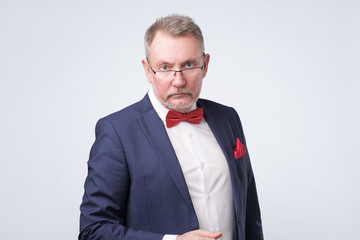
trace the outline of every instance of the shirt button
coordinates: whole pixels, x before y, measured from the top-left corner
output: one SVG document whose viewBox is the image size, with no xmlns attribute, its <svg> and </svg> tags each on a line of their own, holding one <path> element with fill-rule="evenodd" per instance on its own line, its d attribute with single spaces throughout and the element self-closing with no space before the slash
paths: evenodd
<svg viewBox="0 0 360 240">
<path fill-rule="evenodd" d="M 192 135 L 194 134 L 190 133 L 188 135 L 190 138 L 194 136 Z"/>
</svg>

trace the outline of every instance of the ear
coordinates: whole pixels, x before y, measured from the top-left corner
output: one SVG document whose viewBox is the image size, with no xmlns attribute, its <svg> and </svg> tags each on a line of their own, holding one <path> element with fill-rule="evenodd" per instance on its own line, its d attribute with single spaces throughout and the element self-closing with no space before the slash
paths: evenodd
<svg viewBox="0 0 360 240">
<path fill-rule="evenodd" d="M 142 63 L 145 73 L 146 76 L 148 81 L 151 84 L 152 83 L 151 72 L 149 65 L 146 59 L 142 59 Z"/>
<path fill-rule="evenodd" d="M 203 77 L 204 79 L 207 73 L 208 69 L 208 68 L 210 57 L 210 55 L 209 54 L 205 54 L 204 61 Z"/>
</svg>

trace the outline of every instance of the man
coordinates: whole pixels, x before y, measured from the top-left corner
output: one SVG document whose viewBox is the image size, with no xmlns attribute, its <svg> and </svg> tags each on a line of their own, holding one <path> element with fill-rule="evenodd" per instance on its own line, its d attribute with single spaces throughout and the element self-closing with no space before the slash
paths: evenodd
<svg viewBox="0 0 360 240">
<path fill-rule="evenodd" d="M 137 239 L 141 240 L 184 239 L 263 240 L 261 220 L 254 178 L 239 117 L 234 109 L 207 100 L 199 99 L 202 82 L 207 73 L 210 55 L 204 53 L 203 37 L 200 29 L 189 17 L 174 15 L 158 19 L 147 31 L 145 37 L 146 57 L 142 62 L 148 82 L 153 86 L 142 100 L 120 111 L 99 120 L 96 127 L 96 140 L 91 150 L 88 165 L 88 176 L 85 183 L 85 192 L 81 206 L 80 229 L 79 239 Z"/>
</svg>

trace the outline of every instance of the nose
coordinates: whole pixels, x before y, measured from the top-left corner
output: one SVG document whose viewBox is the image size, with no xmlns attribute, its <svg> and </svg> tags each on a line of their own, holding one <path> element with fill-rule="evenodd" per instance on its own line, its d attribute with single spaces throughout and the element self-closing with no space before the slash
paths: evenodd
<svg viewBox="0 0 360 240">
<path fill-rule="evenodd" d="M 181 87 L 185 85 L 186 83 L 185 79 L 183 75 L 182 71 L 175 71 L 174 75 L 174 79 L 172 81 L 172 85 L 176 87 Z"/>
</svg>

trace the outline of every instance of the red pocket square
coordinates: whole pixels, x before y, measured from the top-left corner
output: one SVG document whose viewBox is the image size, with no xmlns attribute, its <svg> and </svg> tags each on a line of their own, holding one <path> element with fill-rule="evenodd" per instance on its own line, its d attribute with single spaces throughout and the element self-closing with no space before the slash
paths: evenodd
<svg viewBox="0 0 360 240">
<path fill-rule="evenodd" d="M 239 138 L 237 138 L 236 141 L 236 146 L 234 150 L 234 155 L 236 160 L 237 159 L 241 158 L 245 155 L 246 151 L 246 150 L 243 144 L 241 143 Z"/>
</svg>

